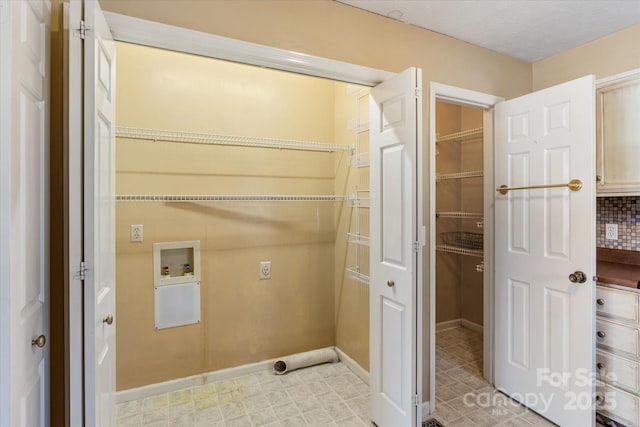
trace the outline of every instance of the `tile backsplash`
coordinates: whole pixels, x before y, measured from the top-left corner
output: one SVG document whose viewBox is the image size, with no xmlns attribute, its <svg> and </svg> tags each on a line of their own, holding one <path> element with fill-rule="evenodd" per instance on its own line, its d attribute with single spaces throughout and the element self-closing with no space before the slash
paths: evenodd
<svg viewBox="0 0 640 427">
<path fill-rule="evenodd" d="M 640 251 L 640 241 L 638 238 L 638 234 L 640 226 L 640 197 L 597 197 L 597 215 L 596 219 L 597 247 L 613 249 L 636 251 Z M 618 224 L 618 240 L 605 240 L 605 224 Z"/>
</svg>

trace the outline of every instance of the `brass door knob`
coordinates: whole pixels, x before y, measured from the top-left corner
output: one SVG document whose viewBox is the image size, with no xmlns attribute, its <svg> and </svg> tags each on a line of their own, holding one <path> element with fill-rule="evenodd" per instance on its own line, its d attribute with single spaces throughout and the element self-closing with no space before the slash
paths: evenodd
<svg viewBox="0 0 640 427">
<path fill-rule="evenodd" d="M 597 336 L 601 338 L 604 338 L 606 335 L 604 331 L 597 331 Z"/>
<path fill-rule="evenodd" d="M 586 276 L 584 272 L 580 271 L 577 271 L 569 275 L 569 280 L 573 283 L 585 283 L 586 281 Z"/>
<path fill-rule="evenodd" d="M 39 336 L 33 339 L 32 338 L 31 344 L 32 346 L 36 346 L 40 348 L 43 348 L 46 344 L 46 337 L 43 335 L 39 335 Z"/>
<path fill-rule="evenodd" d="M 103 323 L 107 323 L 105 324 L 110 325 L 112 324 L 114 319 L 112 314 L 110 314 L 103 319 Z"/>
<path fill-rule="evenodd" d="M 605 365 L 603 363 L 599 362 L 596 365 L 597 369 L 599 370 L 603 370 L 605 367 Z"/>
<path fill-rule="evenodd" d="M 390 287 L 394 287 L 395 284 L 393 280 L 388 280 L 387 282 L 387 286 Z"/>
</svg>

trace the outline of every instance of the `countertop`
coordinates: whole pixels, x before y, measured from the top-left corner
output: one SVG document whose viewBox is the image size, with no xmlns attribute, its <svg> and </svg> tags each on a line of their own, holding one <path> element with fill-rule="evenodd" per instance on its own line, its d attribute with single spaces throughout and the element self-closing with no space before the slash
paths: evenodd
<svg viewBox="0 0 640 427">
<path fill-rule="evenodd" d="M 617 250 L 601 248 L 597 248 L 597 258 L 596 272 L 599 282 L 623 286 L 640 289 L 640 252 L 633 251 Z"/>
</svg>

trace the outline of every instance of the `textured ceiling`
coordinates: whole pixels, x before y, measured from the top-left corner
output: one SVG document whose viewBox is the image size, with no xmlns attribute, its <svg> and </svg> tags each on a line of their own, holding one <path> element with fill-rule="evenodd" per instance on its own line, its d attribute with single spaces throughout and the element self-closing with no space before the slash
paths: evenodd
<svg viewBox="0 0 640 427">
<path fill-rule="evenodd" d="M 440 33 L 530 62 L 534 62 L 631 26 L 640 23 L 640 0 L 337 0 L 337 1 Z"/>
</svg>

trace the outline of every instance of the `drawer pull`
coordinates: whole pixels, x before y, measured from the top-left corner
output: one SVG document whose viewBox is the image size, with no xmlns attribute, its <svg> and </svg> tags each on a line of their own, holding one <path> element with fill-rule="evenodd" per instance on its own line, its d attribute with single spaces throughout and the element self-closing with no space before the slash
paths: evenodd
<svg viewBox="0 0 640 427">
<path fill-rule="evenodd" d="M 603 370 L 605 367 L 605 365 L 603 363 L 599 362 L 596 365 L 597 369 L 599 370 Z"/>
<path fill-rule="evenodd" d="M 603 306 L 605 302 L 604 301 L 604 300 L 600 298 L 596 300 L 597 305 L 602 306 Z"/>
<path fill-rule="evenodd" d="M 601 338 L 605 338 L 606 335 L 604 331 L 597 331 L 597 336 Z"/>
<path fill-rule="evenodd" d="M 597 394 L 596 396 L 596 400 L 599 404 L 603 404 L 605 401 L 605 397 L 603 395 Z"/>
</svg>

